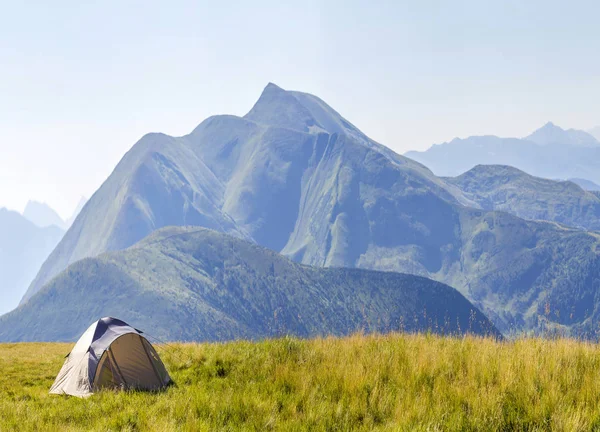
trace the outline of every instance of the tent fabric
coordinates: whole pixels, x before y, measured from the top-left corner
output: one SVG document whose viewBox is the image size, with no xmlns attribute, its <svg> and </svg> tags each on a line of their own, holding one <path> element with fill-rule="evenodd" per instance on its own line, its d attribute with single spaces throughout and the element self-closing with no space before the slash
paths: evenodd
<svg viewBox="0 0 600 432">
<path fill-rule="evenodd" d="M 80 338 L 68 356 L 50 390 L 50 394 L 66 394 L 81 397 L 86 397 L 103 388 L 110 388 L 156 390 L 166 387 L 171 381 L 164 365 L 153 347 L 143 335 L 141 331 L 135 329 L 124 322 L 107 316 L 92 324 Z"/>
</svg>

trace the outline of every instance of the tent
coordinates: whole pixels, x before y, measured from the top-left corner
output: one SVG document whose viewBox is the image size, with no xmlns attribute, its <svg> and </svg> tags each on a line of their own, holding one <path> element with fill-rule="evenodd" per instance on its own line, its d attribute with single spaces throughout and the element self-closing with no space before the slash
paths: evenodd
<svg viewBox="0 0 600 432">
<path fill-rule="evenodd" d="M 107 317 L 99 320 L 91 325 L 80 338 L 66 359 L 55 381 L 50 390 L 50 394 L 66 394 L 81 397 L 86 397 L 101 389 L 106 388 L 157 390 L 163 388 L 169 384 L 171 380 L 163 364 L 155 350 L 141 332 L 122 321 L 111 317 Z"/>
</svg>

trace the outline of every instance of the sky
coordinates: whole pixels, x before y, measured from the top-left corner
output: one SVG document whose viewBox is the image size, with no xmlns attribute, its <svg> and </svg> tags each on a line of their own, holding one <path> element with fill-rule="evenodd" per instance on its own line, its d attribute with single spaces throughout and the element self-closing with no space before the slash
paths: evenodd
<svg viewBox="0 0 600 432">
<path fill-rule="evenodd" d="M 125 153 L 145 133 L 158 131 L 177 136 L 187 134 L 206 117 L 222 113 L 245 115 L 268 82 L 319 96 L 369 136 L 400 153 L 471 135 L 525 136 L 549 120 L 565 128 L 589 129 L 600 124 L 600 27 L 598 23 L 600 4 L 594 1 L 427 1 L 222 1 L 137 1 L 129 0 L 0 2 L 0 206 L 22 211 L 29 198 L 48 203 L 66 219 L 83 196 L 90 198 Z"/>
</svg>

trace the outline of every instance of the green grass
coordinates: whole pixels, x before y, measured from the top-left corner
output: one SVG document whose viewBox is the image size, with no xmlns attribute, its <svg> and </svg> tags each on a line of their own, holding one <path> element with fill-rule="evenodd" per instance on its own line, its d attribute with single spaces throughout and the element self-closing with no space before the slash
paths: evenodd
<svg viewBox="0 0 600 432">
<path fill-rule="evenodd" d="M 512 342 L 497 342 L 491 339 L 396 335 L 300 340 L 287 338 L 260 342 L 235 342 L 223 344 L 177 344 L 158 348 L 176 384 L 160 393 L 106 391 L 85 399 L 49 395 L 48 391 L 71 345 L 42 343 L 20 344 L 0 344 L 0 430 L 282 430 L 552 430 L 577 431 L 600 430 L 600 346 L 569 340 L 522 339 Z"/>
</svg>

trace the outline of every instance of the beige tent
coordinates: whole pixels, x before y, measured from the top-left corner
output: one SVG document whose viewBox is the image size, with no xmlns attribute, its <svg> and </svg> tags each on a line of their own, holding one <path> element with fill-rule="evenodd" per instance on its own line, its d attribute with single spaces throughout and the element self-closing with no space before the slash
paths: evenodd
<svg viewBox="0 0 600 432">
<path fill-rule="evenodd" d="M 124 322 L 114 318 L 106 317 L 92 324 L 80 338 L 68 356 L 53 385 L 50 390 L 50 394 L 66 394 L 81 397 L 86 397 L 103 388 L 111 388 L 153 390 L 162 389 L 169 384 L 171 380 L 161 360 L 152 346 L 142 334 L 142 332 L 131 327 Z"/>
</svg>

